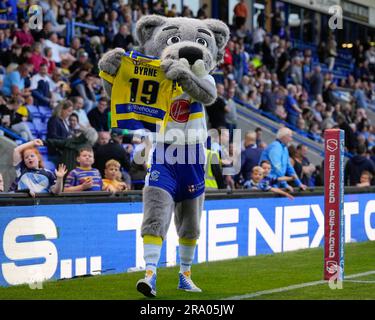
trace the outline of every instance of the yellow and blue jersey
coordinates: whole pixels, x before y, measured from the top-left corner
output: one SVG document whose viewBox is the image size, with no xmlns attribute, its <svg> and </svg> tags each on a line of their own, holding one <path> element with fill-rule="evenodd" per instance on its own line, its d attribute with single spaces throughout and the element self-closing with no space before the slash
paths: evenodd
<svg viewBox="0 0 375 320">
<path fill-rule="evenodd" d="M 124 54 L 119 70 L 115 77 L 109 75 L 102 71 L 99 73 L 101 77 L 112 84 L 111 105 L 111 127 L 133 130 L 142 129 L 147 129 L 153 132 L 158 132 L 160 124 L 165 121 L 172 101 L 173 89 L 177 90 L 177 86 L 170 80 L 166 79 L 164 72 L 160 67 L 160 61 L 157 57 L 146 56 L 135 51 Z"/>
<path fill-rule="evenodd" d="M 103 71 L 100 72 L 100 77 L 112 84 L 111 103 L 111 127 L 132 130 L 143 129 L 147 129 L 152 132 L 159 132 L 162 130 L 178 129 L 184 131 L 191 129 L 206 129 L 206 125 L 204 109 L 202 104 L 193 100 L 185 93 L 177 82 L 166 78 L 164 72 L 160 66 L 161 62 L 159 58 L 155 57 L 147 56 L 135 51 L 124 53 L 119 70 L 115 76 L 111 76 Z"/>
</svg>

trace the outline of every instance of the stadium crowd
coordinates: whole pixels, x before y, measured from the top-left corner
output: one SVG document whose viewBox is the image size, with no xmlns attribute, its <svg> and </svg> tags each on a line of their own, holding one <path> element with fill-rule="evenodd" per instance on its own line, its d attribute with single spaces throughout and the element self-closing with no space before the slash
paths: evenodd
<svg viewBox="0 0 375 320">
<path fill-rule="evenodd" d="M 9 132 L 15 132 L 27 142 L 16 147 L 17 161 L 17 179 L 10 190 L 22 189 L 21 179 L 24 174 L 38 172 L 48 178 L 48 185 L 40 186 L 40 190 L 57 192 L 62 189 L 60 176 L 65 176 L 65 192 L 92 190 L 122 191 L 129 189 L 142 189 L 147 167 L 133 161 L 136 156 L 145 152 L 149 146 L 146 140 L 135 136 L 124 130 L 111 130 L 108 118 L 110 101 L 106 98 L 98 73 L 98 62 L 103 53 L 112 48 L 119 47 L 130 50 L 137 45 L 134 35 L 136 21 L 144 14 L 205 18 L 209 16 L 206 5 L 202 6 L 195 17 L 187 5 L 178 13 L 174 4 L 170 8 L 161 0 L 150 6 L 146 4 L 129 6 L 122 1 L 84 0 L 59 1 L 55 0 L 29 1 L 0 1 L 0 111 L 1 133 L 13 138 Z M 299 48 L 293 44 L 288 28 L 284 27 L 281 12 L 274 12 L 272 33 L 268 34 L 264 28 L 264 17 L 258 16 L 258 25 L 252 33 L 246 28 L 248 10 L 244 1 L 239 1 L 234 10 L 234 23 L 231 27 L 231 38 L 226 49 L 224 61 L 213 73 L 217 86 L 218 97 L 214 104 L 207 107 L 209 126 L 223 132 L 222 138 L 232 142 L 233 129 L 237 128 L 237 102 L 242 103 L 281 123 L 298 133 L 319 143 L 323 142 L 324 129 L 337 128 L 345 130 L 346 151 L 352 155 L 345 171 L 347 185 L 367 186 L 374 183 L 375 165 L 375 127 L 368 118 L 368 109 L 375 110 L 375 48 L 368 42 L 357 41 L 351 53 L 351 71 L 338 77 L 335 65 L 339 53 L 333 32 L 326 43 L 322 43 L 317 50 Z M 246 188 L 277 192 L 292 191 L 294 186 L 305 190 L 307 186 L 322 186 L 322 166 L 313 166 L 307 158 L 307 147 L 303 145 L 293 146 L 292 141 L 292 130 L 280 129 L 274 142 L 268 145 L 262 140 L 262 127 L 255 131 L 246 133 L 241 148 L 232 144 L 227 151 L 213 145 L 212 149 L 220 158 L 223 152 L 229 152 L 233 159 L 237 154 L 241 160 L 241 173 L 234 175 L 223 175 L 213 167 L 212 173 L 216 180 L 216 188 Z M 43 30 L 30 30 L 25 13 L 30 4 L 39 4 L 43 11 Z M 69 37 L 67 26 L 72 20 L 90 26 L 75 28 L 74 38 Z M 223 160 L 219 168 L 232 165 Z M 43 169 L 43 160 L 52 173 Z M 225 136 L 223 129 L 229 129 L 229 136 Z M 281 162 L 283 170 L 275 171 Z M 0 174 L 0 192 L 3 179 Z"/>
</svg>

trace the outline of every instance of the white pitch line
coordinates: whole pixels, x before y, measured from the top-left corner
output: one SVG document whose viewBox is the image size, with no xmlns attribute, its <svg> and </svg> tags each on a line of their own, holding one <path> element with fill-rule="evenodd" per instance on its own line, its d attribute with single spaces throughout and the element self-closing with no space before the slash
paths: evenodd
<svg viewBox="0 0 375 320">
<path fill-rule="evenodd" d="M 326 280 L 319 280 L 321 281 L 316 281 L 298 284 L 279 288 L 261 291 L 256 292 L 242 295 L 225 298 L 222 300 L 239 300 L 248 299 L 264 295 L 289 291 L 307 287 L 323 284 L 328 283 L 328 281 Z M 347 276 L 345 276 L 344 280 L 356 278 L 369 275 L 375 274 L 375 269 L 374 271 L 370 271 L 362 273 L 355 274 Z"/>
</svg>

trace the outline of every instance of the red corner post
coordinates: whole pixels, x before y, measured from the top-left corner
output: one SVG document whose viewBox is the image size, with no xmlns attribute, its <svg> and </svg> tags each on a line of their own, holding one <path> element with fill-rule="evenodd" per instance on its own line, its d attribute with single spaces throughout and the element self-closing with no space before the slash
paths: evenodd
<svg viewBox="0 0 375 320">
<path fill-rule="evenodd" d="M 325 198 L 324 205 L 324 280 L 328 280 L 333 279 L 342 281 L 344 276 L 344 244 L 345 240 L 344 227 L 343 199 L 344 197 L 344 143 L 344 131 L 339 129 L 330 129 L 324 131 L 325 148 L 324 171 L 324 187 L 325 191 L 324 198 Z"/>
</svg>

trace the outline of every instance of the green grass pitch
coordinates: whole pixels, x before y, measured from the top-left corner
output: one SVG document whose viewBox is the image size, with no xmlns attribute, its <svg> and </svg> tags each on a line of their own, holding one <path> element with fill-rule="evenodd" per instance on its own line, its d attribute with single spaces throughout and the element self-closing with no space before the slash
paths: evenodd
<svg viewBox="0 0 375 320">
<path fill-rule="evenodd" d="M 198 286 L 202 288 L 203 293 L 190 293 L 176 290 L 178 267 L 164 268 L 159 268 L 157 284 L 157 300 L 213 300 L 251 294 L 262 291 L 322 280 L 323 248 L 316 248 L 292 252 L 243 258 L 198 264 L 193 266 L 193 279 Z M 144 272 L 136 272 L 112 275 L 104 275 L 56 281 L 50 281 L 43 283 L 43 289 L 30 289 L 27 285 L 4 288 L 0 288 L 0 300 L 11 299 L 104 299 L 148 300 L 135 290 L 136 281 L 142 277 Z M 286 291 L 264 294 L 252 298 L 255 299 L 375 299 L 375 274 L 371 274 L 343 282 L 343 289 L 331 290 L 327 283 Z M 375 270 L 375 241 L 345 244 L 345 275 L 351 275 Z"/>
</svg>

